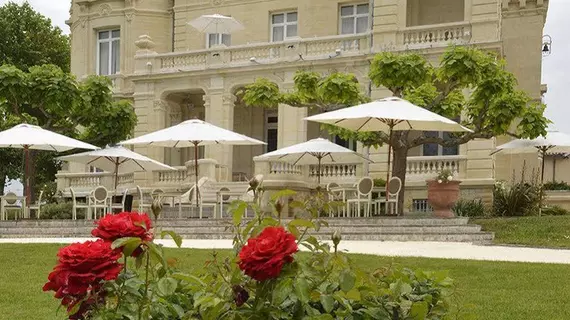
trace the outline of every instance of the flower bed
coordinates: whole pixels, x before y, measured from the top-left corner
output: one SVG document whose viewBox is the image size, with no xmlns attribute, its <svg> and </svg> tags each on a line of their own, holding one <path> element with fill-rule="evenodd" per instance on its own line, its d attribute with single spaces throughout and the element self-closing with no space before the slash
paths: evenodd
<svg viewBox="0 0 570 320">
<path fill-rule="evenodd" d="M 154 237 L 171 236 L 180 247 L 181 240 L 174 232 L 153 230 L 151 221 L 145 214 L 125 213 L 107 216 L 98 221 L 93 233 L 99 240 L 71 245 L 60 250 L 58 263 L 44 287 L 45 291 L 55 291 L 55 295 L 68 310 L 69 319 L 138 319 L 344 319 L 443 319 L 449 312 L 449 289 L 453 282 L 444 274 L 385 267 L 370 273 L 360 270 L 345 253 L 337 251 L 342 236 L 337 232 L 331 238 L 332 244 L 321 242 L 309 235 L 311 230 L 317 230 L 327 222 L 318 218 L 318 211 L 330 209 L 331 205 L 318 196 L 288 204 L 296 210 L 296 219 L 285 225 L 280 221 L 281 197 L 290 198 L 292 192 L 281 192 L 273 197 L 271 203 L 274 210 L 271 214 L 262 213 L 256 203 L 234 202 L 230 209 L 233 219 L 231 228 L 234 233 L 234 258 L 220 259 L 214 251 L 211 259 L 202 269 L 190 274 L 179 272 L 172 261 L 166 259 L 162 247 L 153 241 Z M 307 258 L 298 259 L 296 254 L 301 245 L 313 252 Z M 255 219 L 245 222 L 241 220 L 247 208 L 256 212 Z M 133 260 L 135 268 L 126 268 L 128 260 Z"/>
</svg>

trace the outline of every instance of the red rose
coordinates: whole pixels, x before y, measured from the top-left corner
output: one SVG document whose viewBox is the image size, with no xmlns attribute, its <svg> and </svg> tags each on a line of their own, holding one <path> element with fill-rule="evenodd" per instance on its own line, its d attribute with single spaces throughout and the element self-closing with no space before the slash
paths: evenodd
<svg viewBox="0 0 570 320">
<path fill-rule="evenodd" d="M 298 251 L 298 247 L 294 235 L 285 231 L 284 227 L 268 227 L 263 230 L 259 236 L 249 239 L 247 243 L 241 250 L 239 254 L 239 267 L 245 274 L 258 281 L 263 281 L 269 279 L 277 278 L 281 272 L 282 268 L 285 263 L 291 263 L 293 259 L 292 255 Z"/>
<path fill-rule="evenodd" d="M 58 255 L 59 259 L 58 263 L 48 277 L 48 281 L 43 288 L 44 291 L 55 291 L 55 297 L 62 300 L 62 305 L 67 306 L 69 312 L 77 303 L 81 302 L 91 294 L 96 293 L 101 287 L 101 282 L 105 280 L 107 281 L 116 279 L 123 266 L 116 261 L 121 257 L 121 251 L 111 249 L 111 243 L 103 240 L 98 240 L 72 244 L 59 250 Z M 79 319 L 76 312 L 75 319 Z"/>
<path fill-rule="evenodd" d="M 107 215 L 96 222 L 97 227 L 91 232 L 92 235 L 101 239 L 112 242 L 118 239 L 128 237 L 136 237 L 141 238 L 142 241 L 150 241 L 154 238 L 150 231 L 152 224 L 150 219 L 146 213 L 137 213 L 123 212 L 115 215 Z"/>
</svg>

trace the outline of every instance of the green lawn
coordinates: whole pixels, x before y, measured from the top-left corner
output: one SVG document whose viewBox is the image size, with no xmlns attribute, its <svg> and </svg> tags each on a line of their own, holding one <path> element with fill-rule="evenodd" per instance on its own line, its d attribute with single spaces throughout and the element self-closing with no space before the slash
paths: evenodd
<svg viewBox="0 0 570 320">
<path fill-rule="evenodd" d="M 570 216 L 543 216 L 541 217 L 498 218 L 472 220 L 471 222 L 482 226 L 484 230 L 488 231 L 495 232 L 495 243 L 500 244 L 511 244 L 538 247 L 563 248 L 570 248 Z"/>
<path fill-rule="evenodd" d="M 569 265 L 554 265 L 471 261 L 413 258 L 391 258 L 360 255 L 354 255 L 353 259 L 367 269 L 372 269 L 386 264 L 395 263 L 409 267 L 430 270 L 448 270 L 457 283 L 461 305 L 473 305 L 473 312 L 482 320 L 500 319 L 505 320 L 517 320 L 570 319 L 570 308 L 566 307 L 567 303 L 567 294 L 570 290 Z M 20 245 L 0 244 L 0 319 L 18 320 L 23 319 L 61 320 L 65 318 L 64 314 L 54 315 L 59 303 L 48 293 L 41 292 L 41 288 L 56 261 L 57 245 L 40 245 L 36 244 Z M 209 256 L 210 251 L 178 249 L 170 252 L 179 259 L 179 267 L 186 269 L 199 268 Z"/>
</svg>

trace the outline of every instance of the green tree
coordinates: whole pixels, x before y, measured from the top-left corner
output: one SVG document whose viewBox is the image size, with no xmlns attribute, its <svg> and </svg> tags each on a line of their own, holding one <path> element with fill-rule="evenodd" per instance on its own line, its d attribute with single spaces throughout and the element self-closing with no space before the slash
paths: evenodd
<svg viewBox="0 0 570 320">
<path fill-rule="evenodd" d="M 29 68 L 29 72 L 25 72 L 12 65 L 2 65 L 0 69 L 0 113 L 4 116 L 0 117 L 0 127 L 4 129 L 23 122 L 35 124 L 47 129 L 92 143 L 102 147 L 108 144 L 116 143 L 128 137 L 133 131 L 136 124 L 136 115 L 129 101 L 115 101 L 112 96 L 111 81 L 105 76 L 90 76 L 84 81 L 79 82 L 74 76 L 53 65 L 36 66 Z M 35 166 L 42 164 L 42 169 L 37 176 L 40 183 L 45 183 L 54 180 L 59 163 L 55 161 L 52 154 L 36 156 L 40 152 L 32 152 L 32 157 L 37 160 Z M 0 169 L 0 176 L 6 175 L 10 178 L 15 178 L 21 176 L 22 161 L 20 152 L 18 166 L 13 163 L 17 161 L 10 160 L 10 166 L 3 165 Z M 33 170 L 27 173 L 31 180 L 31 186 L 38 185 L 32 182 L 37 177 Z M 9 152 L 17 157 L 19 153 Z"/>
<path fill-rule="evenodd" d="M 421 132 L 411 135 L 409 131 L 398 131 L 394 133 L 390 142 L 393 149 L 394 160 L 391 175 L 398 177 L 405 183 L 408 150 L 428 143 L 437 144 L 447 147 L 460 145 L 477 138 L 488 139 L 496 136 L 507 135 L 524 138 L 534 138 L 545 134 L 549 120 L 543 116 L 545 106 L 538 102 L 532 101 L 526 93 L 517 89 L 517 83 L 514 75 L 506 70 L 504 61 L 493 54 L 471 47 L 451 46 L 441 57 L 439 65 L 434 66 L 421 55 L 416 53 L 395 54 L 388 52 L 377 54 L 371 62 L 369 77 L 375 86 L 387 88 L 395 96 L 404 98 L 417 105 L 449 118 L 457 118 L 461 116 L 462 124 L 470 128 L 474 132 L 450 134 L 450 138 L 446 139 L 431 136 Z M 239 95 L 246 105 L 273 108 L 282 103 L 297 107 L 308 107 L 324 111 L 356 105 L 370 99 L 360 91 L 356 78 L 352 74 L 334 73 L 325 76 L 315 72 L 299 71 L 294 78 L 295 85 L 293 92 L 280 92 L 277 85 L 265 79 L 259 79 L 254 83 L 247 86 Z M 368 146 L 381 146 L 389 141 L 388 134 L 381 132 L 358 133 L 331 126 L 326 126 L 330 133 L 338 135 L 345 139 L 353 138 Z M 399 209 L 403 209 L 404 194 L 401 193 Z"/>
<path fill-rule="evenodd" d="M 70 72 L 70 46 L 69 37 L 58 27 L 54 27 L 50 19 L 37 12 L 26 2 L 19 4 L 13 2 L 9 2 L 0 7 L 0 50 L 0 64 L 11 64 L 25 71 L 32 66 L 47 64 L 53 64 L 58 66 L 66 72 Z"/>
</svg>

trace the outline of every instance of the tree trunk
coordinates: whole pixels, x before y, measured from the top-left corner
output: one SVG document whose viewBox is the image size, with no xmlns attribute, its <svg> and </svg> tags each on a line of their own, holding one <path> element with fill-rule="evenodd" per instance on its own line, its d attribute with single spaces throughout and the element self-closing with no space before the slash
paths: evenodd
<svg viewBox="0 0 570 320">
<path fill-rule="evenodd" d="M 29 153 L 29 167 L 27 168 L 27 172 L 24 173 L 24 179 L 23 183 L 24 187 L 24 195 L 26 195 L 26 189 L 27 187 L 26 180 L 29 179 L 30 193 L 30 199 L 28 199 L 29 203 L 27 204 L 29 205 L 35 202 L 36 198 L 35 191 L 35 169 L 36 151 L 34 150 L 30 150 Z"/>
<path fill-rule="evenodd" d="M 393 156 L 392 177 L 398 177 L 402 182 L 401 190 L 399 194 L 398 206 L 398 210 L 397 215 L 403 215 L 405 192 L 406 172 L 407 164 L 408 146 L 395 146 L 393 149 Z"/>
<path fill-rule="evenodd" d="M 3 177 L 2 183 L 0 183 L 0 195 L 4 195 L 4 191 L 6 182 L 6 173 L 2 170 L 0 170 L 0 177 Z"/>
</svg>

